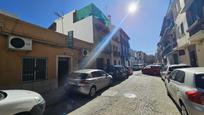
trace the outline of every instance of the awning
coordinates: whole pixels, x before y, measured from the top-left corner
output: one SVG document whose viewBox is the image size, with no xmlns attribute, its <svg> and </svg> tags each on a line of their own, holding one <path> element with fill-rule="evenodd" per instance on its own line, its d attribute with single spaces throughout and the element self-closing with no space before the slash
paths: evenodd
<svg viewBox="0 0 204 115">
<path fill-rule="evenodd" d="M 186 12 L 192 4 L 194 1 L 195 0 L 186 0 L 186 3 L 183 9 L 182 8 L 182 13 Z"/>
</svg>

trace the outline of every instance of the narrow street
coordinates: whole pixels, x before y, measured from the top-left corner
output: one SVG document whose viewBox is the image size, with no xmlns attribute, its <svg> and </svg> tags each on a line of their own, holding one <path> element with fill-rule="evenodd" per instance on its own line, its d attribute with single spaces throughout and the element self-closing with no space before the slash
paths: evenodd
<svg viewBox="0 0 204 115">
<path fill-rule="evenodd" d="M 99 92 L 95 99 L 91 99 L 85 96 L 77 94 L 69 94 L 66 99 L 63 100 L 58 104 L 54 106 L 50 107 L 48 107 L 45 113 L 47 115 L 62 115 L 66 114 L 73 115 L 128 115 L 178 115 L 180 114 L 177 108 L 170 98 L 167 96 L 165 87 L 159 76 L 158 77 L 146 75 L 141 74 L 141 72 L 136 72 L 126 80 L 120 83 L 118 83 L 109 88 L 103 90 L 103 91 Z"/>
</svg>

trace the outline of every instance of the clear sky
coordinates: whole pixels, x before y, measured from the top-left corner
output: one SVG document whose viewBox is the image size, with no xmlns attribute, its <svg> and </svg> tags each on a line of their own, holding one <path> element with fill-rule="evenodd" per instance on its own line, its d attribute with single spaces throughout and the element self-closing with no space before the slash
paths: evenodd
<svg viewBox="0 0 204 115">
<path fill-rule="evenodd" d="M 0 10 L 6 11 L 13 14 L 17 15 L 21 19 L 28 22 L 47 28 L 57 17 L 53 12 L 60 12 L 67 13 L 75 9 L 79 9 L 91 3 L 93 3 L 103 11 L 107 15 L 111 15 L 112 19 L 112 23 L 116 25 L 120 23 L 121 19 L 126 15 L 127 11 L 128 4 L 134 0 L 0 0 Z M 153 54 L 156 52 L 157 44 L 160 38 L 159 34 L 161 29 L 163 18 L 166 13 L 169 2 L 169 0 L 141 0 L 139 6 L 139 10 L 134 14 L 130 15 L 122 26 L 122 27 L 131 38 L 130 42 L 131 48 L 138 51 L 139 50 L 146 52 L 148 54 Z"/>
</svg>

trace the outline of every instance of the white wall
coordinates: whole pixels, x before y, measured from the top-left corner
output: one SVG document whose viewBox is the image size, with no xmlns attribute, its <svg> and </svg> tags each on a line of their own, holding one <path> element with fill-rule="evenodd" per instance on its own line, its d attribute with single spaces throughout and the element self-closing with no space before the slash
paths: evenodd
<svg viewBox="0 0 204 115">
<path fill-rule="evenodd" d="M 176 19 L 175 22 L 177 26 L 177 29 L 183 22 L 185 35 L 182 35 L 181 38 L 177 39 L 178 47 L 180 47 L 189 42 L 188 37 L 189 39 L 189 33 L 187 32 L 188 28 L 187 20 L 186 17 L 186 13 L 184 12 L 185 13 L 181 13 L 181 12 L 185 5 L 184 0 L 180 0 L 181 10 Z M 181 30 L 176 30 L 179 31 Z"/>
<path fill-rule="evenodd" d="M 73 15 L 75 11 L 73 11 L 69 13 L 64 16 L 63 19 L 60 18 L 55 21 L 57 26 L 56 27 L 56 32 L 62 33 L 66 35 L 67 35 L 68 31 L 74 31 L 74 37 L 81 40 L 91 43 L 93 43 L 94 39 L 93 36 L 94 38 L 93 31 L 93 18 L 94 17 L 90 16 L 84 19 L 77 22 L 73 23 L 74 22 L 73 19 Z M 63 29 L 62 26 L 62 21 L 63 23 Z"/>
<path fill-rule="evenodd" d="M 181 34 L 181 33 L 180 34 L 181 36 L 180 38 L 179 39 L 177 35 L 177 44 L 179 49 L 181 49 L 185 50 L 185 55 L 179 56 L 179 63 L 183 63 L 188 64 L 190 63 L 189 58 L 188 50 L 186 46 L 189 44 L 189 38 L 190 36 L 188 32 L 187 33 L 188 27 L 186 15 L 186 12 L 181 13 L 183 12 L 181 12 L 184 7 L 185 7 L 185 3 L 184 0 L 180 0 L 181 10 L 176 19 L 175 22 L 177 26 L 177 29 L 183 22 L 184 28 L 184 33 L 186 34 L 182 35 Z M 177 31 L 181 32 L 180 31 L 181 30 L 177 30 Z"/>
</svg>

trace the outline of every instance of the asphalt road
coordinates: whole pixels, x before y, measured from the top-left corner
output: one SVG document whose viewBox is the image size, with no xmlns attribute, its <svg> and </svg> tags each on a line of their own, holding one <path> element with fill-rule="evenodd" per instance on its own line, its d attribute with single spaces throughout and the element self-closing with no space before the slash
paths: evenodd
<svg viewBox="0 0 204 115">
<path fill-rule="evenodd" d="M 48 108 L 45 114 L 50 115 L 67 115 L 65 114 L 72 115 L 180 115 L 180 114 L 176 106 L 168 96 L 167 96 L 165 87 L 159 76 L 158 77 L 146 75 L 141 74 L 141 72 L 136 72 L 126 80 L 116 84 L 109 88 L 107 88 L 102 91 L 100 91 L 96 97 L 91 99 L 89 97 L 77 94 L 70 94 L 63 100 L 60 103 Z"/>
</svg>

